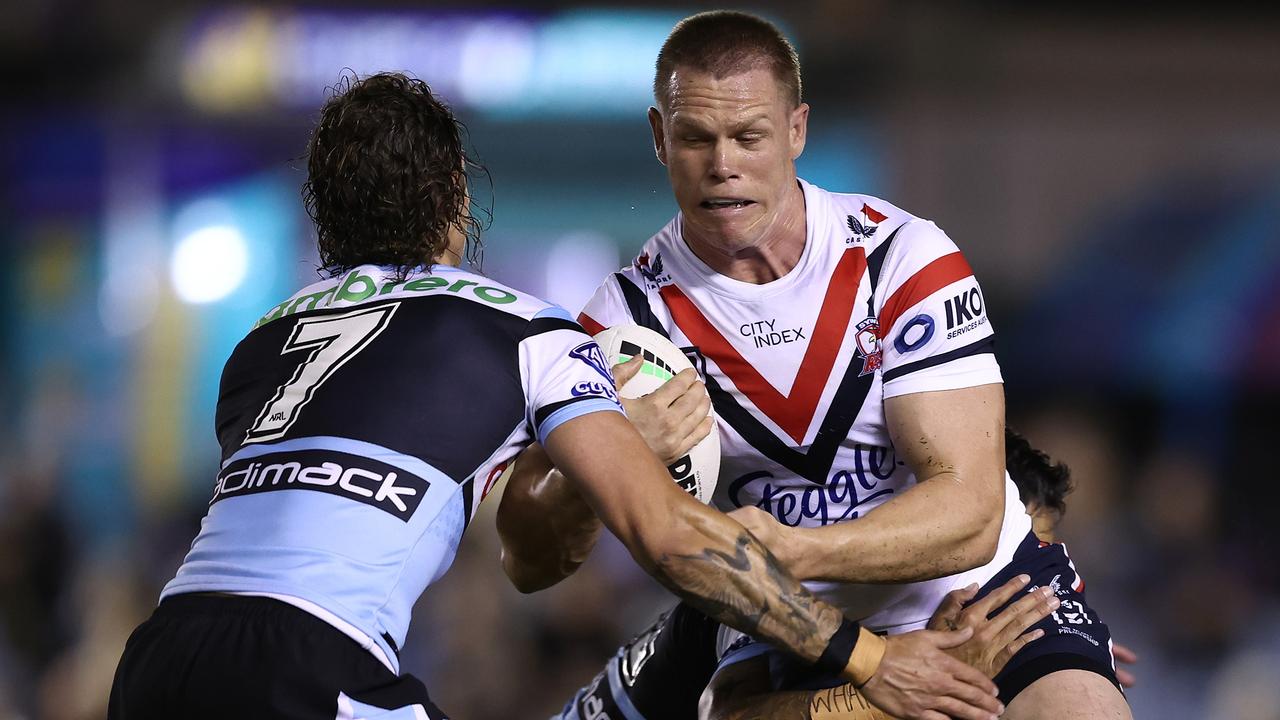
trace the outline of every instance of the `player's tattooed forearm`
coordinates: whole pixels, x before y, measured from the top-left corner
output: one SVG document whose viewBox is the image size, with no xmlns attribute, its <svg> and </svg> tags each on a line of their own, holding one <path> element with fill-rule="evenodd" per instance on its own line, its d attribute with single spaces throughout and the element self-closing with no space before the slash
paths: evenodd
<svg viewBox="0 0 1280 720">
<path fill-rule="evenodd" d="M 744 531 L 736 535 L 731 553 L 715 548 L 706 548 L 697 553 L 662 559 L 670 585 L 691 604 L 713 618 L 747 633 L 777 640 L 810 660 L 816 660 L 824 648 L 826 641 L 839 625 L 839 613 L 822 605 L 797 581 L 785 572 L 774 556 L 753 536 Z"/>
</svg>

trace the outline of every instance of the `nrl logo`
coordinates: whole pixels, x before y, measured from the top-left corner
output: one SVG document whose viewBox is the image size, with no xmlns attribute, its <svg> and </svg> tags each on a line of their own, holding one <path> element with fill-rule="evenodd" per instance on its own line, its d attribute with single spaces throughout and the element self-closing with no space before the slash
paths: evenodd
<svg viewBox="0 0 1280 720">
<path fill-rule="evenodd" d="M 860 242 L 871 239 L 876 233 L 878 223 L 882 222 L 888 217 L 864 203 L 861 210 L 865 223 L 853 215 L 847 215 L 847 225 L 854 234 L 853 238 L 849 239 L 845 242 Z"/>
</svg>

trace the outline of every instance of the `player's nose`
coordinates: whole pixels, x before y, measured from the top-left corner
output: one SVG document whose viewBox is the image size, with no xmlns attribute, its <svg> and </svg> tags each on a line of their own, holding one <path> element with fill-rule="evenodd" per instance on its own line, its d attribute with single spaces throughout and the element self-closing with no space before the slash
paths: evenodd
<svg viewBox="0 0 1280 720">
<path fill-rule="evenodd" d="M 713 179 L 721 181 L 739 177 L 738 172 L 738 164 L 733 142 L 727 139 L 720 139 L 715 143 L 712 153 L 710 172 Z"/>
</svg>

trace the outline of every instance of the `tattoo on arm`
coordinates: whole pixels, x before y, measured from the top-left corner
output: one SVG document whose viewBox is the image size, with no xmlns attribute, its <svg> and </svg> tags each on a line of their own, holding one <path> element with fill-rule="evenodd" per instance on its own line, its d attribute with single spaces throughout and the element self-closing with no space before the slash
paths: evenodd
<svg viewBox="0 0 1280 720">
<path fill-rule="evenodd" d="M 671 589 L 710 617 L 764 640 L 772 640 L 812 663 L 819 658 L 843 619 L 840 612 L 817 599 L 783 569 L 774 556 L 750 533 L 741 529 L 733 539 L 730 552 L 709 546 L 696 554 L 661 557 L 659 574 Z"/>
<path fill-rule="evenodd" d="M 892 720 L 890 716 L 874 706 L 852 685 L 847 683 L 836 687 L 813 692 L 809 705 L 807 720 Z"/>
</svg>

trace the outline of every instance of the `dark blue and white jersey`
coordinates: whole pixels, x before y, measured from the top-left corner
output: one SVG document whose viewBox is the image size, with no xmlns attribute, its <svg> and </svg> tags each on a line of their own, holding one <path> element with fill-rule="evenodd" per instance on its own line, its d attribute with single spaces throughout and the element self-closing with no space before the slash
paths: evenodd
<svg viewBox="0 0 1280 720">
<path fill-rule="evenodd" d="M 274 596 L 321 616 L 397 668 L 396 650 L 404 642 L 412 606 L 424 589 L 448 569 L 469 520 L 506 465 L 532 440 L 543 440 L 556 426 L 589 412 L 620 411 L 609 367 L 595 343 L 565 311 L 479 275 L 439 264 L 397 282 L 387 269 L 365 265 L 337 278 L 313 284 L 271 310 L 237 346 L 224 368 L 215 418 L 223 458 L 206 517 L 186 559 L 161 596 L 213 591 Z"/>
<path fill-rule="evenodd" d="M 679 215 L 646 243 L 632 265 L 606 278 L 578 319 L 592 333 L 624 323 L 638 323 L 665 335 L 690 356 L 702 374 L 717 415 L 721 454 L 720 475 L 713 503 L 722 510 L 754 505 L 789 527 L 816 527 L 859 519 L 914 486 L 919 479 L 895 451 L 884 406 L 889 398 L 917 393 L 964 389 L 1003 382 L 994 351 L 994 334 L 974 272 L 952 240 L 934 224 L 872 196 L 830 192 L 800 180 L 805 199 L 806 239 L 803 253 L 787 275 L 764 284 L 746 283 L 715 272 L 690 251 Z M 1012 480 L 1006 477 L 1003 525 L 996 555 L 987 565 L 954 575 L 911 583 L 864 584 L 809 581 L 808 590 L 875 631 L 903 632 L 923 627 L 948 591 L 973 583 L 983 584 L 1009 561 L 1032 527 Z"/>
</svg>

